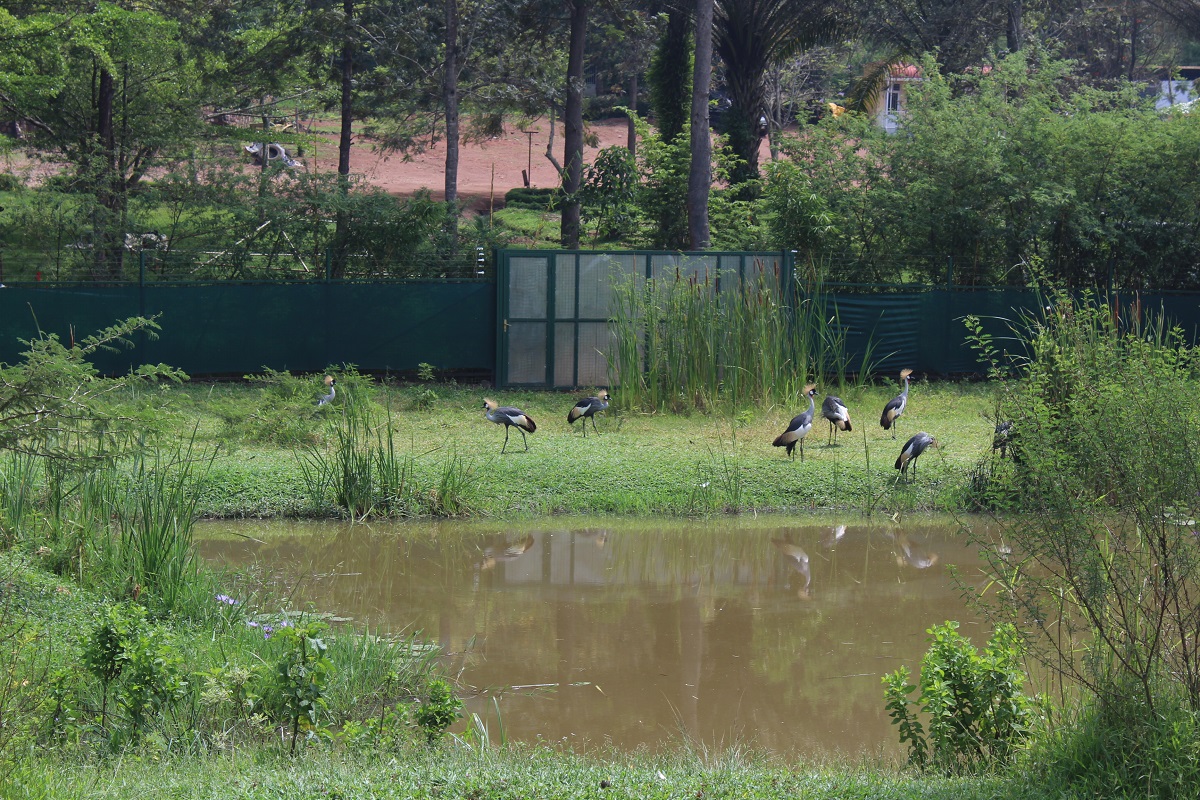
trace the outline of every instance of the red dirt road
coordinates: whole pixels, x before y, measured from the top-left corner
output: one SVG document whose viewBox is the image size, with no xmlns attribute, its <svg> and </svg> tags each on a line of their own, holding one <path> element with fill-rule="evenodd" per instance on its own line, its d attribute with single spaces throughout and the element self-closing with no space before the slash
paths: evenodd
<svg viewBox="0 0 1200 800">
<path fill-rule="evenodd" d="M 544 119 L 533 125 L 532 147 L 529 137 L 514 126 L 507 129 L 504 135 L 481 143 L 463 143 L 460 148 L 458 176 L 458 192 L 461 199 L 475 209 L 486 210 L 491 196 L 501 203 L 507 190 L 523 186 L 522 171 L 531 166 L 531 186 L 539 188 L 552 188 L 559 184 L 557 173 L 545 154 L 549 129 L 548 121 Z M 364 175 L 367 182 L 399 196 L 407 196 L 422 188 L 428 188 L 436 199 L 444 197 L 445 142 L 409 160 L 397 155 L 383 156 L 376 151 L 368 139 L 356 137 L 351 153 L 351 173 Z M 627 144 L 627 127 L 624 119 L 613 119 L 588 124 L 587 133 L 598 137 L 600 147 L 584 147 L 584 162 L 591 162 L 600 148 Z M 335 171 L 337 163 L 336 140 L 329 145 L 318 148 L 315 157 L 305 159 L 312 171 Z M 555 130 L 555 156 L 563 163 L 562 124 L 558 123 Z"/>
</svg>

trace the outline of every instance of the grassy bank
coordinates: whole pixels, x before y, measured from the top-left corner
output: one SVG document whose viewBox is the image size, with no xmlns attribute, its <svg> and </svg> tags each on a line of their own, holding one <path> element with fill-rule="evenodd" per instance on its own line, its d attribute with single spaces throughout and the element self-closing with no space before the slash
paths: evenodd
<svg viewBox="0 0 1200 800">
<path fill-rule="evenodd" d="M 790 798 L 888 799 L 935 798 L 958 799 L 1039 797 L 994 778 L 911 778 L 887 769 L 806 765 L 786 766 L 738 753 L 708 754 L 683 753 L 664 757 L 613 755 L 595 759 L 544 748 L 508 748 L 482 751 L 457 745 L 440 751 L 376 752 L 347 755 L 311 752 L 301 759 L 288 759 L 266 753 L 219 755 L 201 758 L 128 758 L 115 762 L 73 766 L 33 764 L 10 776 L 6 798 L 170 798 L 262 800 L 269 798 L 468 798 L 472 800 L 517 800 L 521 798 L 591 798 L 652 800 L 674 798 L 736 798 L 743 800 Z"/>
<path fill-rule="evenodd" d="M 580 423 L 567 425 L 566 416 L 578 394 L 538 392 L 495 392 L 491 389 L 430 384 L 403 387 L 375 386 L 351 375 L 340 378 L 336 403 L 317 409 L 315 401 L 319 380 L 295 381 L 285 402 L 278 399 L 279 386 L 225 384 L 172 387 L 129 399 L 129 414 L 146 416 L 169 434 L 195 437 L 199 446 L 218 450 L 201 492 L 199 511 L 208 516 L 325 516 L 339 513 L 333 495 L 317 496 L 304 475 L 305 460 L 314 454 L 337 455 L 339 421 L 350 405 L 368 410 L 371 441 L 390 440 L 396 452 L 411 460 L 410 487 L 427 496 L 444 491 L 446 478 L 454 478 L 458 502 L 450 513 L 502 516 L 572 513 L 621 514 L 676 514 L 833 509 L 887 514 L 912 510 L 956 511 L 968 505 L 969 474 L 991 447 L 990 394 L 986 384 L 915 382 L 896 439 L 878 425 L 880 410 L 897 391 L 895 384 L 845 393 L 855 428 L 827 446 L 828 424 L 818 416 L 804 446 L 804 459 L 790 460 L 770 443 L 807 404 L 731 409 L 685 415 L 608 412 L 598 418 L 600 435 L 583 436 Z M 525 452 L 519 431 L 513 430 L 503 455 L 504 429 L 483 419 L 483 396 L 524 409 L 539 425 Z M 920 429 L 934 434 L 942 446 L 921 458 L 915 480 L 898 482 L 894 462 L 906 438 Z"/>
</svg>

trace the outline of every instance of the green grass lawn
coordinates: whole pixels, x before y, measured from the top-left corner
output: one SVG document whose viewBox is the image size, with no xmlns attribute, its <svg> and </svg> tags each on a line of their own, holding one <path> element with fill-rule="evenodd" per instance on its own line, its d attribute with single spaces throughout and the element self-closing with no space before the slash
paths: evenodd
<svg viewBox="0 0 1200 800">
<path fill-rule="evenodd" d="M 617 800 L 676 800 L 683 798 L 746 800 L 830 798 L 841 800 L 1014 798 L 1043 796 L 995 778 L 915 778 L 891 769 L 865 766 L 784 765 L 740 752 L 712 753 L 683 752 L 664 756 L 612 754 L 595 758 L 561 752 L 550 747 L 490 749 L 453 744 L 438 751 L 365 752 L 349 755 L 312 747 L 293 760 L 270 752 L 225 754 L 199 758 L 131 757 L 86 766 L 68 767 L 33 764 L 9 777 L 9 798 L 189 798 L 193 800 L 262 800 L 278 798 L 437 798 L 475 800 L 548 800 L 566 797 Z"/>
<path fill-rule="evenodd" d="M 510 392 L 447 385 L 373 386 L 360 379 L 347 381 L 334 404 L 317 409 L 315 398 L 321 382 L 313 376 L 311 398 L 300 396 L 289 404 L 272 408 L 267 390 L 244 384 L 191 384 L 144 394 L 137 402 L 154 410 L 156 423 L 178 437 L 195 430 L 199 447 L 218 449 L 202 493 L 201 511 L 210 516 L 318 515 L 337 512 L 330 504 L 307 494 L 301 464 L 307 452 L 332 452 L 334 425 L 348 402 L 368 402 L 377 431 L 385 431 L 389 412 L 394 445 L 413 456 L 416 481 L 434 490 L 451 461 L 467 476 L 466 503 L 475 513 L 494 516 L 561 514 L 693 514 L 834 509 L 888 514 L 914 510 L 956 511 L 965 508 L 969 474 L 991 450 L 990 393 L 987 384 L 915 383 L 896 438 L 879 428 L 878 415 L 897 387 L 884 385 L 845 395 L 855 428 L 828 445 L 828 425 L 818 414 L 801 455 L 792 460 L 770 443 L 807 403 L 786 407 L 752 407 L 686 415 L 609 410 L 597 418 L 598 434 L 565 421 L 578 393 Z M 513 429 L 503 455 L 504 428 L 483 418 L 483 396 L 524 409 L 538 424 L 525 449 L 519 430 Z M 899 479 L 894 463 L 905 440 L 920 429 L 935 435 L 942 447 L 927 451 L 908 480 Z"/>
</svg>

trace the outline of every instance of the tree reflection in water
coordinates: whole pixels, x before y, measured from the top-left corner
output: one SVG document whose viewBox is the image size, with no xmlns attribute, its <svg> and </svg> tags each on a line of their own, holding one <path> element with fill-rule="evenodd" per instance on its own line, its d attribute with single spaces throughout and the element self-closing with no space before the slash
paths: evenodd
<svg viewBox="0 0 1200 800">
<path fill-rule="evenodd" d="M 199 546 L 203 557 L 237 566 L 259 564 L 284 577 L 298 601 L 384 631 L 423 631 L 442 645 L 449 665 L 465 687 L 478 687 L 466 710 L 494 716 L 490 697 L 499 696 L 505 731 L 510 738 L 634 748 L 675 742 L 681 735 L 709 748 L 741 742 L 791 756 L 900 750 L 883 707 L 880 677 L 903 663 L 917 664 L 926 649 L 925 628 L 955 618 L 969 635 L 976 621 L 944 568 L 949 564 L 984 583 L 980 557 L 949 520 L 872 526 L 839 519 L 822 524 L 779 517 L 762 519 L 719 518 L 706 521 L 570 520 L 559 518 L 514 524 L 442 522 L 355 526 L 327 523 L 219 523 L 203 524 Z M 532 686 L 555 688 L 534 692 L 511 689 Z"/>
</svg>

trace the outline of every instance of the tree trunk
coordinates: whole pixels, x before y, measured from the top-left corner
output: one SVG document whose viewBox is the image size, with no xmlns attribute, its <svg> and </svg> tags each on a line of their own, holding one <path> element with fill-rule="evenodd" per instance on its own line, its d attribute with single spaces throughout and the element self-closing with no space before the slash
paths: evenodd
<svg viewBox="0 0 1200 800">
<path fill-rule="evenodd" d="M 96 96 L 96 128 L 98 151 L 89 169 L 92 173 L 98 207 L 93 218 L 93 278 L 120 278 L 122 245 L 115 227 L 122 215 L 124 194 L 120 191 L 121 180 L 116 171 L 115 113 L 116 86 L 113 74 L 101 66 L 98 77 Z"/>
<path fill-rule="evenodd" d="M 649 88 L 650 110 L 663 141 L 668 143 L 673 141 L 683 130 L 688 119 L 691 88 L 686 85 L 688 74 L 686 60 L 690 52 L 688 38 L 689 14 L 681 8 L 676 8 L 669 13 L 666 29 L 653 58 L 649 74 Z"/>
<path fill-rule="evenodd" d="M 710 237 L 708 205 L 711 182 L 711 141 L 709 131 L 709 106 L 708 99 L 711 76 L 714 0 L 696 0 L 695 56 L 694 60 L 691 117 L 691 156 L 687 200 L 689 247 L 693 250 L 707 249 Z"/>
<path fill-rule="evenodd" d="M 354 0 L 343 0 L 344 26 L 342 48 L 340 121 L 338 172 L 339 201 L 336 216 L 333 257 L 331 273 L 334 278 L 343 278 L 347 270 L 349 230 L 349 215 L 346 203 L 349 193 L 350 156 L 352 143 L 354 44 L 353 40 Z"/>
<path fill-rule="evenodd" d="M 629 78 L 628 89 L 628 104 L 631 114 L 627 123 L 627 149 L 629 150 L 631 157 L 636 157 L 637 144 L 636 131 L 636 127 L 633 116 L 637 114 L 638 90 L 638 75 L 635 71 Z"/>
<path fill-rule="evenodd" d="M 583 103 L 585 39 L 590 0 L 574 0 L 571 4 L 570 37 L 568 61 L 567 86 L 564 115 L 565 166 L 562 183 L 564 196 L 561 220 L 561 244 L 566 249 L 578 249 L 580 236 L 581 205 L 578 196 L 582 181 L 583 143 Z"/>
<path fill-rule="evenodd" d="M 730 81 L 730 89 L 732 106 L 726 113 L 727 124 L 724 131 L 735 154 L 743 159 L 745 163 L 734 168 L 730 178 L 732 183 L 759 178 L 759 150 L 765 132 L 761 123 L 765 100 L 765 91 L 762 73 L 747 77 L 744 82 Z"/>
<path fill-rule="evenodd" d="M 458 221 L 457 196 L 457 181 L 460 140 L 459 126 L 458 67 L 458 0 L 446 0 L 446 32 L 445 36 L 446 52 L 444 68 L 444 101 L 446 121 L 445 196 L 449 245 L 452 251 L 456 249 Z"/>
<path fill-rule="evenodd" d="M 1011 54 L 1017 52 L 1021 49 L 1024 36 L 1023 23 L 1023 0 L 1009 0 L 1008 7 L 1008 21 L 1006 35 L 1007 48 Z"/>
</svg>

